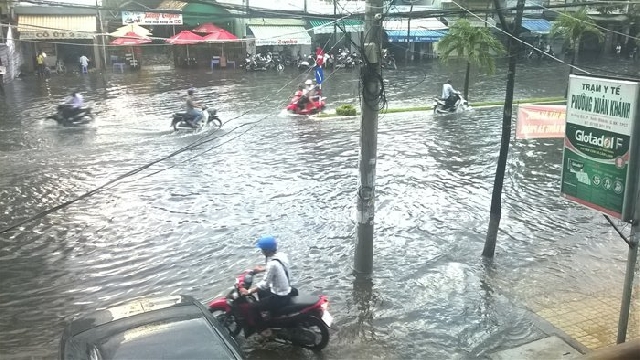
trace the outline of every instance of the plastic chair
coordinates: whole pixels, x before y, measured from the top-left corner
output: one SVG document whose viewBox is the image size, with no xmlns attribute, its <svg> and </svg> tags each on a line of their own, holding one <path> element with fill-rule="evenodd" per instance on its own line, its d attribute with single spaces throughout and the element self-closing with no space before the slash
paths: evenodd
<svg viewBox="0 0 640 360">
<path fill-rule="evenodd" d="M 124 72 L 125 63 L 113 63 L 113 71 L 115 72 L 117 67 L 118 68 L 119 68 L 121 73 L 125 73 Z"/>
<path fill-rule="evenodd" d="M 220 57 L 216 56 L 213 56 L 211 62 L 211 68 L 213 72 L 214 66 L 220 66 Z"/>
<path fill-rule="evenodd" d="M 231 65 L 233 65 L 234 70 L 236 67 L 236 63 L 235 61 L 227 60 L 226 64 L 228 68 Z"/>
</svg>

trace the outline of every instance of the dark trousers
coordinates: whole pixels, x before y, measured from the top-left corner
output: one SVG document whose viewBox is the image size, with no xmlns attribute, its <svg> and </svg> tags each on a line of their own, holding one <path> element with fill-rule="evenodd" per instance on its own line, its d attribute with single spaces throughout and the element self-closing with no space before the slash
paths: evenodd
<svg viewBox="0 0 640 360">
<path fill-rule="evenodd" d="M 76 108 L 72 105 L 66 104 L 62 105 L 58 105 L 58 109 L 64 119 L 68 119 L 73 117 L 82 112 L 82 108 Z"/>
<path fill-rule="evenodd" d="M 445 100 L 445 108 L 450 108 L 455 105 L 459 98 L 458 95 L 452 94 Z"/>
<path fill-rule="evenodd" d="M 264 327 L 264 321 L 260 313 L 266 311 L 272 312 L 289 304 L 290 300 L 290 296 L 279 296 L 272 293 L 268 290 L 263 290 L 259 289 L 258 292 L 259 301 L 254 304 L 254 319 L 256 319 L 256 325 L 259 327 Z"/>
</svg>

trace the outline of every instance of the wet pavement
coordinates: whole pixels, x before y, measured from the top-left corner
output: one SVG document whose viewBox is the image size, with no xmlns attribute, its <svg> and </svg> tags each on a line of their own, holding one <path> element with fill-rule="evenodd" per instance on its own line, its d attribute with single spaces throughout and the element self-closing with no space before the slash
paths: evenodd
<svg viewBox="0 0 640 360">
<path fill-rule="evenodd" d="M 321 355 L 277 345 L 257 347 L 250 341 L 244 345 L 250 359 L 279 358 L 477 358 L 545 336 L 530 315 L 565 301 L 564 293 L 581 300 L 599 293 L 621 294 L 627 247 L 599 214 L 559 198 L 559 182 L 562 143 L 561 139 L 513 141 L 505 182 L 501 229 L 494 261 L 487 263 L 480 257 L 488 220 L 489 203 L 499 145 L 501 108 L 479 109 L 465 114 L 433 117 L 430 113 L 386 114 L 380 120 L 374 282 L 355 282 L 350 270 L 353 262 L 359 126 L 357 119 L 309 119 L 280 115 L 296 85 L 306 79 L 298 73 L 247 73 L 231 71 L 163 72 L 53 77 L 46 82 L 27 77 L 6 86 L 6 98 L 0 104 L 0 224 L 2 228 L 70 199 L 198 140 L 208 140 L 193 149 L 159 163 L 66 208 L 0 236 L 0 353 L 5 356 L 17 354 L 52 357 L 63 326 L 75 316 L 137 296 L 186 293 L 206 301 L 230 287 L 235 273 L 262 260 L 253 247 L 254 238 L 265 233 L 276 234 L 293 261 L 292 275 L 302 291 L 329 295 L 335 322 L 330 345 Z M 427 99 L 438 94 L 445 76 L 461 85 L 465 66 L 431 64 L 385 73 L 390 107 L 431 104 Z M 169 128 L 170 114 L 180 108 L 180 96 L 193 85 L 201 101 L 216 107 L 226 124 L 221 130 L 195 134 L 172 133 Z M 564 92 L 567 69 L 557 64 L 530 62 L 518 68 L 516 98 L 559 96 Z M 64 128 L 43 119 L 71 89 L 80 88 L 99 114 L 95 124 L 81 128 Z M 323 91 L 332 107 L 357 100 L 357 71 L 343 71 L 330 75 Z M 473 74 L 470 101 L 503 100 L 505 76 Z M 606 69 L 610 63 L 599 59 L 587 65 Z M 624 62 L 621 71 L 633 72 L 638 67 Z"/>
</svg>

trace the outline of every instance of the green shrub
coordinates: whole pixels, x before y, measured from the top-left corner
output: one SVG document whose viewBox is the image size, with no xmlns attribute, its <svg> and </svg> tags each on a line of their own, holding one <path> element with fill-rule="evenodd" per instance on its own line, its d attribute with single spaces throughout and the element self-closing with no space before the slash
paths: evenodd
<svg viewBox="0 0 640 360">
<path fill-rule="evenodd" d="M 349 104 L 345 104 L 338 106 L 336 109 L 336 114 L 340 116 L 356 116 L 356 111 L 355 107 Z"/>
</svg>

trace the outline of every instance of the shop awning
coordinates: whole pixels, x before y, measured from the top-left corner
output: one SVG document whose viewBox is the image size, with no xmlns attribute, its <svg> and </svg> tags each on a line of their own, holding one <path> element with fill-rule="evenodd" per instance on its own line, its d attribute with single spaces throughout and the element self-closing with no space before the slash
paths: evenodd
<svg viewBox="0 0 640 360">
<path fill-rule="evenodd" d="M 448 28 L 446 25 L 434 18 L 429 18 L 425 19 L 412 19 L 409 23 L 408 19 L 395 19 L 384 21 L 383 26 L 388 37 L 389 42 L 412 42 L 427 43 L 439 41 L 447 32 Z"/>
<path fill-rule="evenodd" d="M 488 27 L 492 28 L 496 26 L 496 22 L 494 19 L 490 18 L 486 18 L 486 20 L 483 16 L 481 20 L 475 17 L 468 17 L 464 19 L 469 22 L 472 27 Z M 453 25 L 458 19 L 458 18 L 453 17 L 455 18 L 445 18 L 449 26 Z"/>
<path fill-rule="evenodd" d="M 256 46 L 277 45 L 311 45 L 311 38 L 307 30 L 302 26 L 286 26 L 250 25 L 249 28 L 255 37 L 256 42 Z"/>
<path fill-rule="evenodd" d="M 533 33 L 542 34 L 548 34 L 552 27 L 552 23 L 546 20 L 542 19 L 532 19 L 522 18 L 522 27 L 528 30 Z"/>
<path fill-rule="evenodd" d="M 59 39 L 92 39 L 96 32 L 97 28 L 96 16 L 82 15 L 18 15 L 18 29 L 21 39 L 36 39 L 40 40 Z"/>
<path fill-rule="evenodd" d="M 364 22 L 360 20 L 345 19 L 337 21 L 338 26 L 336 30 L 337 32 L 341 32 L 343 27 L 347 32 L 360 32 L 364 31 Z M 334 31 L 334 21 L 328 20 L 310 20 L 309 23 L 313 29 L 314 34 L 332 34 Z"/>
</svg>

